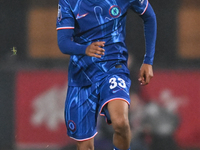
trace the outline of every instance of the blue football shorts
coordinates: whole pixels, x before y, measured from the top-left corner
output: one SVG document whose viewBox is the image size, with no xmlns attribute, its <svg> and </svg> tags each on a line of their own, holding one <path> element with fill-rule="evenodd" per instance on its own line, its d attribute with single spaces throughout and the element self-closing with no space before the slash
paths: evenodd
<svg viewBox="0 0 200 150">
<path fill-rule="evenodd" d="M 95 83 L 89 86 L 78 87 L 74 86 L 69 86 L 68 88 L 66 101 L 65 106 L 65 118 L 67 129 L 67 133 L 69 137 L 78 141 L 83 141 L 88 140 L 94 137 L 97 133 L 96 127 L 97 123 L 97 118 L 98 114 L 99 114 L 106 117 L 107 123 L 111 124 L 111 120 L 107 109 L 107 105 L 106 104 L 114 100 L 122 100 L 130 104 L 129 87 L 130 89 L 131 82 L 129 78 L 126 74 L 121 74 L 117 75 L 109 75 L 98 82 Z"/>
</svg>

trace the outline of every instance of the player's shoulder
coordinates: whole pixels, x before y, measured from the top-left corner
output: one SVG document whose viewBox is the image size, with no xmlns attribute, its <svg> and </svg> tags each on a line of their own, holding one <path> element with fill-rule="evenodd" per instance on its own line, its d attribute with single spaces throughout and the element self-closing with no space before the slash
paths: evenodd
<svg viewBox="0 0 200 150">
<path fill-rule="evenodd" d="M 64 7 L 70 6 L 70 0 L 59 0 L 59 5 L 66 6 Z"/>
<path fill-rule="evenodd" d="M 148 3 L 148 0 L 129 0 L 129 2 L 135 4 L 135 5 L 139 5 L 140 6 L 145 4 Z"/>
<path fill-rule="evenodd" d="M 148 6 L 148 2 L 149 4 L 148 0 L 130 0 L 130 4 L 132 5 L 130 5 L 133 10 L 137 13 L 141 15 L 145 12 Z"/>
<path fill-rule="evenodd" d="M 81 0 L 59 0 L 59 4 L 64 7 L 67 8 L 73 9 L 71 8 L 75 9 L 73 8 L 78 8 L 78 6 L 80 2 L 79 1 Z"/>
</svg>

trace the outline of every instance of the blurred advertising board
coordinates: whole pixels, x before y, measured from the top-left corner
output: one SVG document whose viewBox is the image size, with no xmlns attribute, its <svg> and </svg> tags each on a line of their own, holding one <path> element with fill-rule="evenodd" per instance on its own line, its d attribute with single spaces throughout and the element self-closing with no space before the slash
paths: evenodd
<svg viewBox="0 0 200 150">
<path fill-rule="evenodd" d="M 67 72 L 63 71 L 55 70 L 40 70 L 36 71 L 21 71 L 17 73 L 16 78 L 16 88 L 15 117 L 15 139 L 17 147 L 29 147 L 42 148 L 61 147 L 66 145 L 72 142 L 68 137 L 65 125 L 64 116 L 64 104 L 66 95 L 67 87 Z"/>
<path fill-rule="evenodd" d="M 16 74 L 16 86 L 15 93 L 16 91 L 15 114 L 15 136 L 16 144 L 21 147 L 27 147 L 29 146 L 46 148 L 56 146 L 61 147 L 75 142 L 67 137 L 64 119 L 64 104 L 67 87 L 67 72 L 55 70 L 41 70 L 37 71 L 21 71 Z M 156 71 L 149 85 L 141 87 L 142 98 L 147 102 L 155 102 L 164 108 L 169 112 L 178 116 L 178 124 L 174 133 L 175 141 L 182 147 L 200 147 L 200 95 L 200 71 L 182 70 L 179 71 L 168 70 Z M 166 123 L 163 129 L 163 133 L 169 131 L 169 129 Z M 155 113 L 154 109 L 152 113 Z"/>
<path fill-rule="evenodd" d="M 151 81 L 149 85 L 142 87 L 142 95 L 143 99 L 147 102 L 155 102 L 164 108 L 169 112 L 174 114 L 178 116 L 178 124 L 174 134 L 176 142 L 182 147 L 200 147 L 200 77 L 200 71 L 185 70 L 173 71 L 167 70 L 162 71 L 155 71 L 154 76 Z M 167 126 L 162 129 L 166 130 Z"/>
</svg>

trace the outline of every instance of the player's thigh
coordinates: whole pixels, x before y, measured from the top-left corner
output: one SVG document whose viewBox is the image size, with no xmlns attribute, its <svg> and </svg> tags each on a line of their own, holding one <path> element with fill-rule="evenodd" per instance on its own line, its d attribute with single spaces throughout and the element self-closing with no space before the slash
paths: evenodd
<svg viewBox="0 0 200 150">
<path fill-rule="evenodd" d="M 119 120 L 119 123 L 124 123 L 122 122 L 126 123 L 125 122 L 127 123 L 128 119 L 128 111 L 129 107 L 128 103 L 119 99 L 120 100 L 115 99 L 117 100 L 112 101 L 107 104 L 107 108 L 110 116 L 110 118 L 112 121 L 112 123 L 117 123 Z"/>
<path fill-rule="evenodd" d="M 69 136 L 77 141 L 84 141 L 92 139 L 97 133 L 96 128 L 97 113 L 96 108 L 97 110 L 97 104 L 98 103 L 94 102 L 95 97 L 95 94 L 91 88 L 92 87 L 70 87 L 69 85 L 65 106 L 65 118 L 67 129 L 67 133 Z"/>
</svg>

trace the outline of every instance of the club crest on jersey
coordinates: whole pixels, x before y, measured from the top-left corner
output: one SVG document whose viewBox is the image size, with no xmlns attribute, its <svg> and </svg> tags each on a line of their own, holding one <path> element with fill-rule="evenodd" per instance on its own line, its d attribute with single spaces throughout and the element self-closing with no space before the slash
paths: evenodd
<svg viewBox="0 0 200 150">
<path fill-rule="evenodd" d="M 117 18 L 121 13 L 121 9 L 118 7 L 120 6 L 114 5 L 110 7 L 109 12 L 110 16 L 114 18 Z"/>
<path fill-rule="evenodd" d="M 67 124 L 68 129 L 72 131 L 73 132 L 77 131 L 76 130 L 76 124 L 71 120 L 69 120 Z"/>
<path fill-rule="evenodd" d="M 58 22 L 60 22 L 62 18 L 62 14 L 61 9 L 62 8 L 61 5 L 58 5 L 58 13 L 57 18 Z"/>
</svg>

